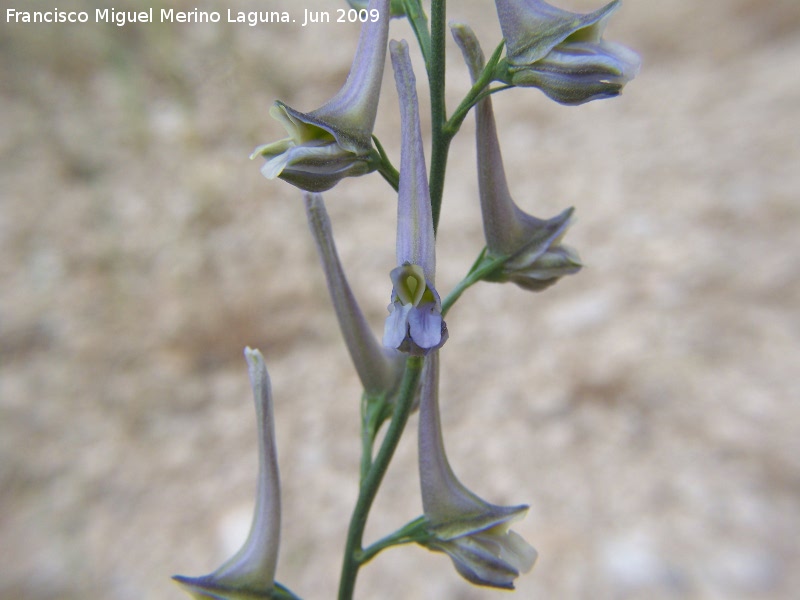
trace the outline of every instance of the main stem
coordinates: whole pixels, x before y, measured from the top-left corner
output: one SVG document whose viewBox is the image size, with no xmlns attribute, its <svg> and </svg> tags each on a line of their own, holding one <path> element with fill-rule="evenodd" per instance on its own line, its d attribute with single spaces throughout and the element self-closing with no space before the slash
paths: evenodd
<svg viewBox="0 0 800 600">
<path fill-rule="evenodd" d="M 431 7 L 431 53 L 428 68 L 428 74 L 431 102 L 432 128 L 432 143 L 431 162 L 429 183 L 434 231 L 437 231 L 441 209 L 448 152 L 452 137 L 445 129 L 446 122 L 445 91 L 445 66 L 446 0 L 432 0 Z"/>
<path fill-rule="evenodd" d="M 412 406 L 424 360 L 423 358 L 411 356 L 407 359 L 404 373 L 391 421 L 379 451 L 361 484 L 359 495 L 351 519 L 348 531 L 340 580 L 338 600 L 352 600 L 358 571 L 362 563 L 358 560 L 362 553 L 363 534 L 369 512 L 406 425 Z"/>
</svg>

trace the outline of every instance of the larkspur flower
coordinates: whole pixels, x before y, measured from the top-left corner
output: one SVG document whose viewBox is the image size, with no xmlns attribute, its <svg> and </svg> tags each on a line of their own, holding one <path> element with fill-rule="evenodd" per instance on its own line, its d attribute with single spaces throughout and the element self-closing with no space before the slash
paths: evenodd
<svg viewBox="0 0 800 600">
<path fill-rule="evenodd" d="M 305 198 L 307 217 L 312 234 L 315 240 L 327 282 L 329 291 L 345 342 L 366 393 L 370 395 L 378 395 L 390 391 L 398 384 L 405 363 L 402 353 L 382 347 L 370 328 L 355 298 L 347 280 L 336 250 L 331 224 L 321 194 L 305 193 Z"/>
<path fill-rule="evenodd" d="M 488 258 L 508 257 L 499 270 L 485 279 L 489 281 L 503 282 L 510 281 L 527 290 L 538 291 L 551 285 L 564 275 L 576 273 L 581 267 L 580 259 L 574 250 L 560 243 L 569 225 L 573 209 L 568 209 L 548 220 L 539 219 L 522 211 L 512 199 L 507 184 L 492 106 L 491 97 L 486 97 L 476 106 L 476 136 L 479 191 Z M 484 57 L 478 41 L 471 29 L 465 25 L 455 24 L 450 27 L 463 53 L 473 79 L 477 79 L 484 67 Z"/>
<path fill-rule="evenodd" d="M 390 274 L 393 285 L 389 315 L 386 320 L 383 341 L 385 346 L 414 355 L 423 355 L 442 346 L 448 337 L 446 325 L 441 314 L 441 300 L 434 286 L 435 262 L 435 243 L 430 198 L 420 126 L 415 81 L 406 43 L 392 41 L 390 47 L 401 109 L 401 164 L 398 197 L 398 217 L 396 251 L 398 265 Z"/>
<path fill-rule="evenodd" d="M 353 64 L 343 87 L 322 107 L 308 113 L 302 113 L 277 100 L 269 113 L 286 128 L 289 138 L 257 147 L 250 157 L 262 156 L 266 161 L 260 170 L 267 179 L 280 178 L 304 190 L 318 192 L 332 188 L 343 178 L 363 175 L 376 169 L 379 158 L 373 146 L 371 137 L 376 117 L 384 67 L 389 24 L 389 0 L 370 0 L 369 9 L 377 10 L 381 17 L 374 21 L 369 19 L 363 24 Z"/>
<path fill-rule="evenodd" d="M 200 577 L 174 576 L 174 580 L 186 591 L 198 600 L 289 600 L 297 598 L 288 590 L 274 581 L 280 541 L 280 487 L 274 429 L 273 406 L 269 376 L 260 351 L 247 348 L 245 352 L 256 407 L 258 434 L 259 468 L 256 505 L 249 535 L 241 549 L 213 573 Z"/>
<path fill-rule="evenodd" d="M 588 14 L 574 13 L 557 8 L 541 0 L 496 0 L 496 8 L 507 47 L 507 58 L 500 63 L 499 78 L 510 85 L 537 87 L 552 99 L 562 104 L 573 105 L 618 95 L 626 83 L 635 77 L 640 67 L 640 59 L 636 53 L 624 46 L 601 39 L 609 16 L 618 8 L 620 0 L 614 0 L 599 10 Z"/>
<path fill-rule="evenodd" d="M 423 508 L 430 537 L 422 543 L 431 550 L 443 552 L 449 556 L 458 572 L 473 584 L 513 590 L 513 582 L 519 575 L 532 569 L 537 556 L 536 550 L 515 532 L 508 530 L 511 523 L 524 517 L 528 509 L 526 505 L 512 506 L 497 506 L 484 501 L 468 489 L 458 480 L 449 464 L 444 448 L 438 404 L 438 382 L 439 376 L 438 351 L 427 356 L 421 383 L 419 422 L 419 467 Z"/>
</svg>

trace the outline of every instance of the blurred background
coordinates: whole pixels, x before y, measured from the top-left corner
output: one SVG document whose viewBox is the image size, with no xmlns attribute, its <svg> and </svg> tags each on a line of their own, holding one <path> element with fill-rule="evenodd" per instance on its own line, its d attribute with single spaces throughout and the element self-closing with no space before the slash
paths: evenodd
<svg viewBox="0 0 800 600">
<path fill-rule="evenodd" d="M 267 111 L 275 98 L 307 112 L 335 93 L 347 74 L 358 35 L 358 25 L 138 24 L 18 25 L 1 22 L 0 42 L 0 598 L 11 600 L 177 600 L 184 597 L 169 575 L 208 573 L 239 546 L 249 525 L 257 465 L 254 414 L 242 348 L 261 348 L 272 375 L 284 498 L 283 538 L 277 578 L 307 599 L 332 598 L 357 483 L 359 387 L 339 334 L 296 188 L 264 179 L 248 156 L 254 147 L 285 135 Z M 469 290 L 447 318 L 451 336 L 443 353 L 441 402 L 449 460 L 465 484 L 492 503 L 529 503 L 529 516 L 514 528 L 540 551 L 537 567 L 518 582 L 518 599 L 793 598 L 800 586 L 800 319 L 800 206 L 800 4 L 795 0 L 629 0 L 612 19 L 605 36 L 640 51 L 643 70 L 618 99 L 569 108 L 554 105 L 536 90 L 510 90 L 494 97 L 511 192 L 523 209 L 545 218 L 574 205 L 578 219 L 565 240 L 580 251 L 586 269 L 539 295 L 488 283 Z M 378 175 L 344 181 L 326 196 L 344 267 L 377 332 L 386 314 L 394 256 L 395 198 Z M 462 277 L 483 245 L 474 168 L 472 117 L 452 148 L 439 241 L 437 287 L 443 295 Z M 445 556 L 406 546 L 381 555 L 359 576 L 358 598 L 481 600 L 507 596 L 462 582 Z M 413 417 L 368 525 L 371 541 L 420 514 Z M 331 10 L 345 0 L 178 2 L 167 5 L 182 10 Z M 492 1 L 452 1 L 447 17 L 470 22 L 489 52 L 501 40 Z M 387 67 L 376 133 L 399 165 L 398 115 L 391 69 Z M 448 42 L 448 106 L 452 110 L 469 87 L 455 44 Z M 588 12 L 599 2 L 562 0 L 561 7 Z M 413 38 L 406 23 L 392 22 L 391 37 Z M 75 1 L 58 9 L 93 10 L 101 3 Z M 35 0 L 17 10 L 52 10 L 53 4 Z M 119 0 L 117 10 L 140 10 L 149 4 Z M 421 98 L 427 100 L 419 55 L 415 55 Z"/>
</svg>

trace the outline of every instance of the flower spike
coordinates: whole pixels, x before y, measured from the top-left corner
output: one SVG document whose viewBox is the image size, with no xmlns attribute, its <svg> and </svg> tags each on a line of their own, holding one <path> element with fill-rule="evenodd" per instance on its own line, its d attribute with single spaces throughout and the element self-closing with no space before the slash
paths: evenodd
<svg viewBox="0 0 800 600">
<path fill-rule="evenodd" d="M 260 351 L 246 348 L 245 353 L 256 406 L 258 432 L 259 468 L 256 505 L 249 535 L 241 549 L 230 559 L 210 575 L 195 578 L 182 576 L 173 577 L 188 593 L 198 600 L 214 599 L 221 600 L 291 599 L 296 597 L 284 587 L 274 582 L 280 539 L 280 484 L 275 443 L 273 409 L 270 379 Z"/>
<path fill-rule="evenodd" d="M 568 209 L 548 220 L 539 219 L 522 211 L 511 198 L 506 179 L 493 111 L 491 97 L 486 97 L 476 106 L 476 134 L 479 190 L 484 229 L 489 258 L 510 257 L 497 273 L 486 278 L 490 281 L 502 282 L 511 281 L 527 290 L 538 291 L 551 285 L 564 275 L 576 273 L 582 267 L 576 251 L 560 244 L 569 225 L 573 209 Z M 483 70 L 484 57 L 478 41 L 471 29 L 467 25 L 453 24 L 451 28 L 456 41 L 461 48 L 474 82 Z"/>
<path fill-rule="evenodd" d="M 397 386 L 405 362 L 403 356 L 395 350 L 391 350 L 381 346 L 369 326 L 351 290 L 337 253 L 330 221 L 321 194 L 307 193 L 304 196 L 309 226 L 316 243 L 325 274 L 330 294 L 343 336 L 352 360 L 367 394 L 374 395 L 389 391 Z"/>
<path fill-rule="evenodd" d="M 359 176 L 375 170 L 377 163 L 371 137 L 376 117 L 384 67 L 389 24 L 389 0 L 370 0 L 369 9 L 378 11 L 380 18 L 366 21 L 362 28 L 353 64 L 343 87 L 322 107 L 309 113 L 302 113 L 277 100 L 269 113 L 286 128 L 289 138 L 257 147 L 250 157 L 262 156 L 267 160 L 260 171 L 268 179 L 280 178 L 304 190 L 318 192 L 330 189 L 345 177 Z"/>
<path fill-rule="evenodd" d="M 390 48 L 401 109 L 401 165 L 398 198 L 398 221 L 396 250 L 398 266 L 390 274 L 393 284 L 389 315 L 386 319 L 383 342 L 385 346 L 415 355 L 423 355 L 442 346 L 448 337 L 446 325 L 442 318 L 440 297 L 434 286 L 435 264 L 435 243 L 430 198 L 420 126 L 415 79 L 409 56 L 407 43 L 391 41 Z"/>
<path fill-rule="evenodd" d="M 574 13 L 557 8 L 541 0 L 496 0 L 496 8 L 507 47 L 507 58 L 501 63 L 498 75 L 500 80 L 515 86 L 537 87 L 553 100 L 566 105 L 575 105 L 598 99 L 618 96 L 625 84 L 636 76 L 641 65 L 637 53 L 621 45 L 603 40 L 602 35 L 609 17 L 619 6 L 621 0 L 614 0 L 599 10 L 588 14 Z"/>
<path fill-rule="evenodd" d="M 434 352 L 426 359 L 420 393 L 419 436 L 419 466 L 423 507 L 430 537 L 421 543 L 430 549 L 448 554 L 458 572 L 473 584 L 513 590 L 513 582 L 521 573 L 529 571 L 535 563 L 538 552 L 520 536 L 509 529 L 511 523 L 524 517 L 528 509 L 525 505 L 503 507 L 487 503 L 465 487 L 457 478 L 450 467 L 444 448 L 438 404 L 438 381 L 439 377 L 438 352 Z"/>
</svg>

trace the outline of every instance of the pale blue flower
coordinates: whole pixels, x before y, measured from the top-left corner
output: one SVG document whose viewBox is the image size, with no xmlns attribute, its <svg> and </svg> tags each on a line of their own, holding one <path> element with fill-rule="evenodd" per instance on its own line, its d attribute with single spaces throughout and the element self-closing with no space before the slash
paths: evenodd
<svg viewBox="0 0 800 600">
<path fill-rule="evenodd" d="M 398 219 L 396 249 L 398 266 L 390 274 L 393 285 L 389 315 L 386 320 L 383 341 L 385 346 L 415 355 L 423 355 L 442 346 L 448 337 L 446 325 L 442 317 L 440 297 L 434 286 L 435 262 L 435 244 L 430 197 L 420 126 L 415 79 L 408 54 L 408 47 L 405 41 L 399 42 L 392 41 L 390 47 L 401 110 L 401 164 L 398 197 Z"/>
<path fill-rule="evenodd" d="M 273 410 L 270 379 L 260 351 L 247 348 L 245 352 L 256 409 L 258 434 L 259 466 L 256 505 L 249 535 L 241 549 L 213 573 L 197 578 L 178 576 L 173 577 L 190 595 L 199 600 L 221 600 L 294 599 L 295 595 L 274 581 L 279 548 L 281 511 L 279 475 L 275 442 Z"/>
<path fill-rule="evenodd" d="M 345 177 L 359 176 L 375 170 L 379 160 L 371 139 L 376 117 L 384 67 L 389 24 L 390 19 L 382 17 L 374 21 L 368 20 L 363 24 L 353 64 L 343 87 L 323 107 L 308 113 L 302 113 L 277 100 L 269 113 L 286 128 L 289 138 L 257 147 L 250 157 L 263 156 L 266 160 L 260 171 L 268 179 L 280 178 L 304 190 L 318 192 L 329 189 Z M 368 8 L 378 10 L 381 15 L 388 15 L 390 0 L 371 0 Z"/>
<path fill-rule="evenodd" d="M 528 509 L 526 505 L 512 506 L 497 506 L 484 501 L 468 489 L 458 480 L 449 464 L 444 448 L 438 404 L 438 382 L 439 376 L 438 351 L 427 356 L 421 383 L 419 418 L 419 466 L 423 507 L 430 538 L 422 543 L 430 549 L 447 553 L 459 573 L 473 584 L 513 590 L 515 578 L 533 568 L 537 555 L 537 551 L 515 532 L 508 530 L 511 523 L 524 517 Z"/>
<path fill-rule="evenodd" d="M 479 191 L 488 258 L 508 257 L 499 271 L 486 277 L 487 281 L 513 282 L 525 289 L 538 291 L 551 285 L 564 275 L 576 273 L 581 267 L 580 259 L 574 250 L 560 243 L 569 225 L 573 209 L 568 209 L 548 220 L 539 219 L 522 211 L 512 199 L 507 184 L 492 106 L 491 97 L 486 97 L 476 105 L 476 136 Z M 455 39 L 461 48 L 473 79 L 477 79 L 484 66 L 484 57 L 476 37 L 468 26 L 455 24 L 451 26 Z"/>
<path fill-rule="evenodd" d="M 507 58 L 500 64 L 499 78 L 510 85 L 537 87 L 552 99 L 563 104 L 573 105 L 618 95 L 626 83 L 635 77 L 640 67 L 640 59 L 636 53 L 619 44 L 603 40 L 602 35 L 609 17 L 618 7 L 621 0 L 614 0 L 599 10 L 588 14 L 574 13 L 557 8 L 541 0 L 496 0 L 496 6 L 507 49 Z"/>
</svg>

